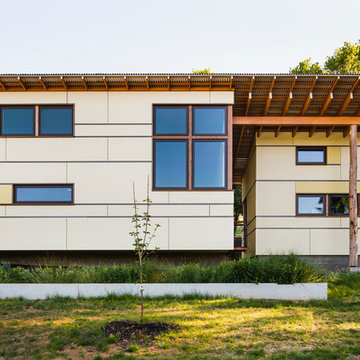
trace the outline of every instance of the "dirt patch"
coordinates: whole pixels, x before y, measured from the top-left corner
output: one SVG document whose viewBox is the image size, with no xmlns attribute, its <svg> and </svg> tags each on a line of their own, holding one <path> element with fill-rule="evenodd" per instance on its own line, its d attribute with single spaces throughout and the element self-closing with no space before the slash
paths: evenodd
<svg viewBox="0 0 360 360">
<path fill-rule="evenodd" d="M 152 340 L 157 336 L 170 331 L 179 330 L 180 328 L 178 325 L 169 323 L 161 322 L 140 323 L 131 321 L 114 321 L 109 323 L 102 328 L 103 333 L 107 336 L 113 335 L 119 342 L 123 343 L 127 343 L 132 340 L 138 342 L 142 342 Z"/>
</svg>

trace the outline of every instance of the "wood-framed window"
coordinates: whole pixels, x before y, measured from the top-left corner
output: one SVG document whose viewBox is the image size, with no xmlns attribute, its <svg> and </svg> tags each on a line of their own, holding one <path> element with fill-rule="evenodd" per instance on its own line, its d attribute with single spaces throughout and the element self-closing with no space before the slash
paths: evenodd
<svg viewBox="0 0 360 360">
<path fill-rule="evenodd" d="M 74 105 L 0 105 L 0 137 L 32 137 L 36 136 L 49 137 L 70 137 L 74 136 Z"/>
<path fill-rule="evenodd" d="M 326 216 L 326 195 L 322 194 L 296 194 L 296 216 Z"/>
<path fill-rule="evenodd" d="M 296 194 L 296 216 L 318 216 L 341 217 L 349 217 L 349 194 Z M 358 208 L 358 213 L 360 217 L 360 193 L 357 198 Z"/>
<path fill-rule="evenodd" d="M 74 204 L 74 184 L 14 184 L 13 187 L 13 204 L 32 205 L 49 205 Z"/>
<path fill-rule="evenodd" d="M 300 146 L 296 147 L 296 165 L 326 165 L 327 163 L 327 154 L 326 147 L 320 146 Z"/>
<path fill-rule="evenodd" d="M 232 190 L 232 120 L 231 116 L 232 110 L 231 106 L 221 105 L 154 105 L 153 110 L 153 190 Z"/>
</svg>

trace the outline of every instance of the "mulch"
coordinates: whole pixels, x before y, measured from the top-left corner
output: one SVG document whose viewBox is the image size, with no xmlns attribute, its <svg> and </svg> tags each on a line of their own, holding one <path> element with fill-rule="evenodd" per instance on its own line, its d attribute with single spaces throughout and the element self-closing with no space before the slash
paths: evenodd
<svg viewBox="0 0 360 360">
<path fill-rule="evenodd" d="M 137 340 L 135 341 L 142 342 L 152 340 L 158 335 L 171 331 L 178 330 L 180 329 L 179 325 L 168 323 L 162 322 L 158 322 L 140 323 L 132 321 L 114 321 L 105 325 L 102 329 L 103 333 L 107 336 L 113 335 L 117 338 L 118 342 L 124 342 L 126 343 L 132 340 Z"/>
</svg>

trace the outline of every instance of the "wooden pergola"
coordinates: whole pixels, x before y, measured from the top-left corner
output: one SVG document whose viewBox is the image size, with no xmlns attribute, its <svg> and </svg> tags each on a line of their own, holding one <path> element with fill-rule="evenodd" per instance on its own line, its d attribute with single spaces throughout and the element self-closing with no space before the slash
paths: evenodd
<svg viewBox="0 0 360 360">
<path fill-rule="evenodd" d="M 356 202 L 357 164 L 357 127 L 360 123 L 360 75 L 305 75 L 277 74 L 218 74 L 206 75 L 184 74 L 22 74 L 0 74 L 0 92 L 33 91 L 234 91 L 233 120 L 233 183 L 240 183 L 247 164 L 251 147 L 256 136 L 260 137 L 265 132 L 273 132 L 275 137 L 284 132 L 290 132 L 293 137 L 300 132 L 307 133 L 310 138 L 315 132 L 322 132 L 328 137 L 337 132 L 349 138 L 350 151 L 350 242 L 350 266 L 357 266 L 357 235 L 357 206 Z"/>
</svg>

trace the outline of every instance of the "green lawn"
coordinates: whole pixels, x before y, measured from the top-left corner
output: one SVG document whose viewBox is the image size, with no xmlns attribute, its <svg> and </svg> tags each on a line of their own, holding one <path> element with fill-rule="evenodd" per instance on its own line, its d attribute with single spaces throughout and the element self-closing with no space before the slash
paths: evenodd
<svg viewBox="0 0 360 360">
<path fill-rule="evenodd" d="M 139 344 L 135 342 L 123 348 L 116 343 L 114 338 L 103 338 L 100 328 L 108 321 L 129 319 L 136 321 L 139 317 L 139 304 L 136 298 L 110 296 L 103 299 L 76 300 L 59 298 L 44 301 L 6 300 L 0 301 L 0 359 L 166 359 L 360 359 L 360 275 L 331 282 L 329 293 L 330 299 L 326 301 L 296 302 L 264 301 L 242 301 L 232 298 L 215 299 L 195 298 L 180 299 L 176 298 L 147 299 L 145 303 L 145 321 L 165 321 L 181 325 L 180 331 L 160 336 L 154 340 Z"/>
</svg>

